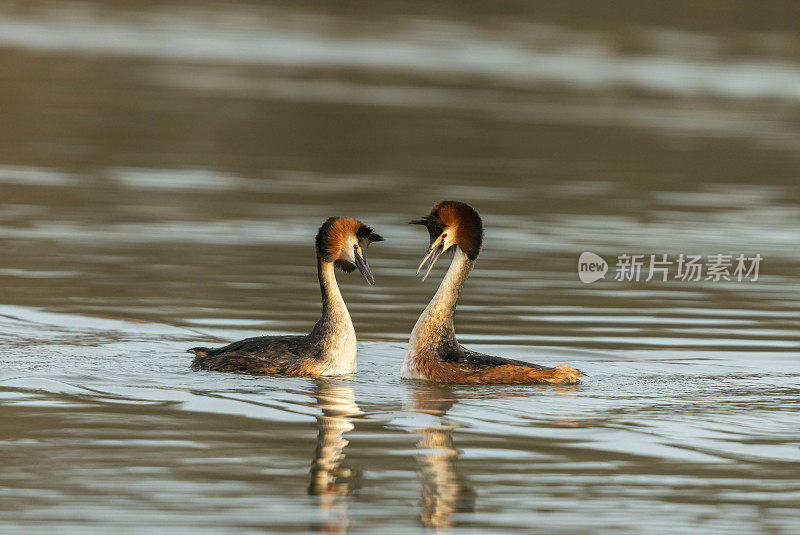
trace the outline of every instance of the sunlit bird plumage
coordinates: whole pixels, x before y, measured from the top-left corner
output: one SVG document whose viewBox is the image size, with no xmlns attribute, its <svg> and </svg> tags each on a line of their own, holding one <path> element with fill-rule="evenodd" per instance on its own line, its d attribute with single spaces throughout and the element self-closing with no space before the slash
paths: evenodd
<svg viewBox="0 0 800 535">
<path fill-rule="evenodd" d="M 465 282 L 473 268 L 483 242 L 483 227 L 480 215 L 469 205 L 456 201 L 440 201 L 434 205 L 429 214 L 410 223 L 425 226 L 430 234 L 430 247 L 418 269 L 418 273 L 426 266 L 423 281 L 427 278 L 438 258 L 447 250 L 454 248 L 454 258 L 436 293 L 418 320 L 412 332 L 406 357 L 402 369 L 403 377 L 447 383 L 485 384 L 530 384 L 537 383 L 568 384 L 577 383 L 582 372 L 568 365 L 562 365 L 550 368 L 527 362 L 482 354 L 465 348 L 457 341 L 454 329 L 454 318 L 458 297 Z"/>
<path fill-rule="evenodd" d="M 350 374 L 356 372 L 356 336 L 352 321 L 336 282 L 334 266 L 348 273 L 358 268 L 368 284 L 374 284 L 374 278 L 366 259 L 366 252 L 369 244 L 384 239 L 369 227 L 351 218 L 331 217 L 321 226 L 316 237 L 316 248 L 318 275 L 322 296 L 322 316 L 308 335 L 255 337 L 235 342 L 223 347 L 215 348 L 198 347 L 188 350 L 196 355 L 192 365 L 193 369 L 258 374 L 274 374 L 294 376 L 321 376 Z"/>
</svg>

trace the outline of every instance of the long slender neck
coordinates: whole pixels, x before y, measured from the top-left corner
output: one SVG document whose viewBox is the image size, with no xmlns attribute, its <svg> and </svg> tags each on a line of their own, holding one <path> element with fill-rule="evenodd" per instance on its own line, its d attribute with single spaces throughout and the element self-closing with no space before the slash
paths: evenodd
<svg viewBox="0 0 800 535">
<path fill-rule="evenodd" d="M 339 289 L 334 273 L 333 263 L 325 262 L 318 257 L 318 275 L 322 296 L 323 311 L 320 320 L 316 323 L 309 336 L 313 344 L 319 348 L 319 357 L 324 364 L 319 370 L 322 375 L 335 375 L 355 373 L 356 369 L 356 336 L 350 316 Z"/>
<path fill-rule="evenodd" d="M 347 324 L 352 326 L 352 322 L 337 283 L 334 272 L 334 267 L 333 263 L 324 261 L 318 257 L 318 276 L 322 297 L 322 316 L 315 329 L 323 324 L 335 325 L 338 324 Z"/>
<path fill-rule="evenodd" d="M 418 320 L 412 332 L 409 347 L 409 353 L 435 349 L 449 343 L 455 343 L 454 318 L 457 301 L 464 284 L 474 266 L 475 261 L 468 258 L 460 248 L 456 248 L 455 255 L 447 272 L 436 293 Z"/>
</svg>

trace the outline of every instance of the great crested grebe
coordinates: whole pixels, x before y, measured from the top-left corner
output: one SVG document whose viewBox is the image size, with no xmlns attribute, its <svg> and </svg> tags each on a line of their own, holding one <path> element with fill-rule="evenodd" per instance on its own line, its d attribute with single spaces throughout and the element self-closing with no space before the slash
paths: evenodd
<svg viewBox="0 0 800 535">
<path fill-rule="evenodd" d="M 434 264 L 443 252 L 455 246 L 454 258 L 436 293 L 414 326 L 402 370 L 402 377 L 430 380 L 445 383 L 484 384 L 528 384 L 537 383 L 570 384 L 579 382 L 580 371 L 568 365 L 549 368 L 527 362 L 486 355 L 466 349 L 456 339 L 453 321 L 459 294 L 477 259 L 483 240 L 483 229 L 480 216 L 470 205 L 455 201 L 440 201 L 434 205 L 429 214 L 411 223 L 426 226 L 430 235 L 430 247 L 417 272 L 428 262 L 427 270 L 422 280 L 426 279 Z"/>
<path fill-rule="evenodd" d="M 384 239 L 361 222 L 349 218 L 331 217 L 321 226 L 316 237 L 317 268 L 322 297 L 322 316 L 307 336 L 269 336 L 249 338 L 218 348 L 197 347 L 188 350 L 196 355 L 192 365 L 193 370 L 209 370 L 258 374 L 278 374 L 292 376 L 322 376 L 356 373 L 356 336 L 350 316 L 338 287 L 334 272 L 334 265 L 348 274 L 358 267 L 368 284 L 374 284 L 374 279 L 366 259 L 366 251 L 370 243 Z"/>
</svg>

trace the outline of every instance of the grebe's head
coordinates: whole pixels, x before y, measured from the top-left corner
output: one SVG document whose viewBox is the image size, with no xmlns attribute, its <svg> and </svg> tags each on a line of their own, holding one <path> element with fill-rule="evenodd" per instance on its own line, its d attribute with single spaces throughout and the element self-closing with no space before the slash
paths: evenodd
<svg viewBox="0 0 800 535">
<path fill-rule="evenodd" d="M 429 261 L 426 272 L 422 280 L 426 279 L 434 264 L 442 253 L 453 246 L 458 247 L 470 260 L 475 260 L 478 256 L 483 240 L 483 228 L 481 219 L 477 211 L 466 203 L 455 201 L 440 201 L 434 205 L 429 214 L 418 220 L 413 221 L 409 224 L 418 224 L 426 227 L 430 235 L 430 249 L 422 261 L 417 271 L 419 273 L 425 263 Z"/>
<path fill-rule="evenodd" d="M 342 217 L 331 217 L 320 227 L 316 239 L 316 248 L 318 257 L 323 261 L 332 263 L 347 273 L 352 272 L 355 268 L 359 269 L 369 285 L 374 284 L 374 279 L 366 259 L 366 251 L 371 242 L 384 241 L 382 237 L 373 231 L 373 229 L 354 219 Z"/>
</svg>

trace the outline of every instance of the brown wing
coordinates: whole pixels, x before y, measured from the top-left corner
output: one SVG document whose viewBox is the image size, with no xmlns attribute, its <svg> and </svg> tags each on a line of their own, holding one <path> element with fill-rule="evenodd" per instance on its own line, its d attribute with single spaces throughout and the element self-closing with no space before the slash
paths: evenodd
<svg viewBox="0 0 800 535">
<path fill-rule="evenodd" d="M 209 370 L 258 374 L 313 375 L 313 368 L 320 354 L 320 349 L 305 336 L 270 336 L 244 339 L 220 348 L 193 348 L 188 351 L 196 355 L 192 365 L 193 370 Z"/>
<path fill-rule="evenodd" d="M 474 372 L 502 366 L 517 366 L 536 369 L 548 369 L 547 367 L 523 361 L 488 355 L 469 350 L 457 343 L 448 348 L 437 356 L 437 360 L 444 363 L 452 364 L 466 371 Z"/>
</svg>

